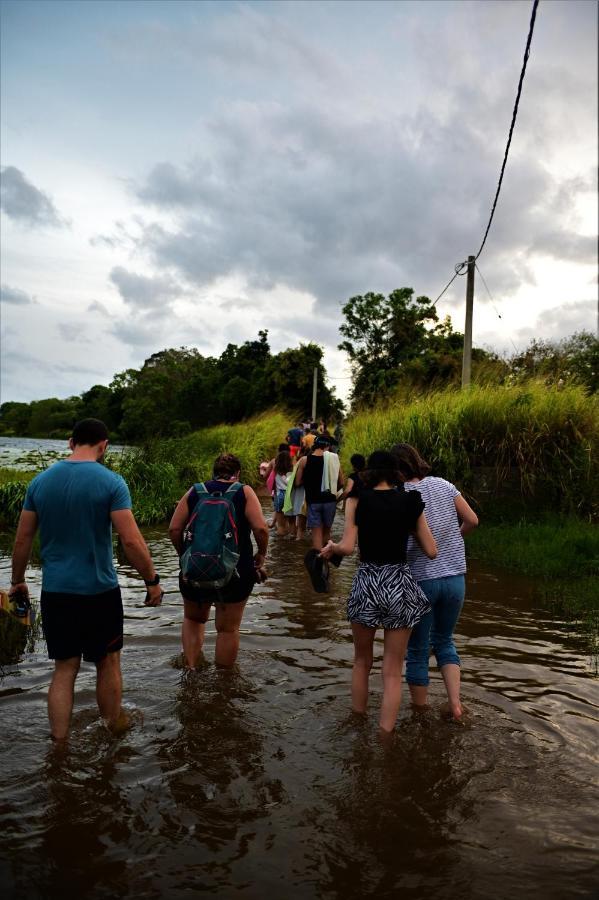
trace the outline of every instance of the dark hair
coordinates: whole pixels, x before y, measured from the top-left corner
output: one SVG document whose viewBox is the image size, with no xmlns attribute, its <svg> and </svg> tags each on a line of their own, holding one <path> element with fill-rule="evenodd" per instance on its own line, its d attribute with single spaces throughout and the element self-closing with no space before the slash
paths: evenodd
<svg viewBox="0 0 599 900">
<path fill-rule="evenodd" d="M 288 474 L 293 468 L 290 453 L 286 451 L 282 451 L 276 456 L 274 468 L 276 474 L 283 475 Z"/>
<path fill-rule="evenodd" d="M 369 457 L 366 466 L 366 470 L 361 474 L 361 478 L 366 488 L 373 488 L 384 481 L 390 484 L 395 484 L 399 481 L 400 475 L 396 458 L 392 453 L 382 450 L 375 450 Z"/>
<path fill-rule="evenodd" d="M 366 463 L 365 457 L 361 454 L 355 454 L 351 456 L 350 461 L 352 468 L 356 471 L 363 471 L 365 467 Z"/>
<path fill-rule="evenodd" d="M 289 448 L 289 445 L 284 442 L 279 444 L 277 453 L 285 452 L 288 452 Z"/>
<path fill-rule="evenodd" d="M 397 443 L 390 449 L 397 462 L 397 466 L 403 479 L 408 480 L 415 478 L 421 479 L 427 476 L 431 471 L 431 466 L 422 458 L 414 447 L 406 443 Z"/>
<path fill-rule="evenodd" d="M 218 479 L 220 477 L 229 478 L 239 473 L 241 469 L 241 463 L 238 457 L 229 453 L 221 453 L 214 462 L 213 471 L 214 478 Z"/>
<path fill-rule="evenodd" d="M 72 435 L 72 440 L 74 445 L 87 445 L 94 446 L 102 441 L 108 440 L 109 436 L 105 423 L 98 419 L 94 418 L 87 418 L 76 423 L 73 428 Z"/>
</svg>

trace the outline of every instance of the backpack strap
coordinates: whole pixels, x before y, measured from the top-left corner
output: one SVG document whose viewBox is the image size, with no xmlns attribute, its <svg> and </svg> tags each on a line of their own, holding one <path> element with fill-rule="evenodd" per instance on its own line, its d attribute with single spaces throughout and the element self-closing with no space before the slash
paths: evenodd
<svg viewBox="0 0 599 900">
<path fill-rule="evenodd" d="M 235 482 L 229 486 L 225 492 L 225 495 L 236 493 L 238 489 L 243 487 L 242 483 L 238 482 Z"/>
<path fill-rule="evenodd" d="M 200 483 L 195 483 L 194 486 L 195 490 L 198 495 L 205 495 L 209 493 L 205 485 L 206 484 L 202 482 Z"/>
</svg>

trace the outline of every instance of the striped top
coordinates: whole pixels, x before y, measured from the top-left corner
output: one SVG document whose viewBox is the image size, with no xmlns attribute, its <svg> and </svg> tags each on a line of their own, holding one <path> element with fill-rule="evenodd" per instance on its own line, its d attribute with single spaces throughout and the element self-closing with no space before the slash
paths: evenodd
<svg viewBox="0 0 599 900">
<path fill-rule="evenodd" d="M 432 561 L 423 552 L 414 537 L 409 538 L 407 550 L 408 564 L 416 580 L 421 581 L 466 573 L 466 566 L 464 541 L 459 529 L 459 522 L 454 500 L 461 493 L 454 485 L 439 477 L 428 476 L 418 482 L 403 484 L 406 491 L 417 490 L 425 503 L 425 516 L 437 544 L 438 554 Z"/>
</svg>

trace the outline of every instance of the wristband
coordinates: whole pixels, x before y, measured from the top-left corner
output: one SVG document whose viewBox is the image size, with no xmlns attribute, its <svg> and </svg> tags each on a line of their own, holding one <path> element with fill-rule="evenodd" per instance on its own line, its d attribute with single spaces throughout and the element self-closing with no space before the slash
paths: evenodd
<svg viewBox="0 0 599 900">
<path fill-rule="evenodd" d="M 160 582 L 160 578 L 159 574 L 156 574 L 154 578 L 151 580 L 145 580 L 144 578 L 144 582 L 147 587 L 153 586 L 157 586 Z"/>
</svg>

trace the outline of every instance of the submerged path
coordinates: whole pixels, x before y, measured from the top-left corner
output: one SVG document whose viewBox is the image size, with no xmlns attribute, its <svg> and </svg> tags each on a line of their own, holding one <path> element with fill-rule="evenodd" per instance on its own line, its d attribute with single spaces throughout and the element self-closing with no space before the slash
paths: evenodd
<svg viewBox="0 0 599 900">
<path fill-rule="evenodd" d="M 468 577 L 467 601 L 456 637 L 463 664 L 464 700 L 470 711 L 469 726 L 459 728 L 440 719 L 443 685 L 434 673 L 431 713 L 415 717 L 404 703 L 394 746 L 385 750 L 378 741 L 375 713 L 364 723 L 348 714 L 352 647 L 343 605 L 356 561 L 347 560 L 335 574 L 332 594 L 314 595 L 301 563 L 306 546 L 272 538 L 269 565 L 273 577 L 253 594 L 246 609 L 238 671 L 219 673 L 213 666 L 214 632 L 208 627 L 205 668 L 188 677 L 178 668 L 181 601 L 176 588 L 176 562 L 163 528 L 145 532 L 168 592 L 161 610 L 143 608 L 143 592 L 128 566 L 119 568 L 126 606 L 125 697 L 136 724 L 119 740 L 107 734 L 95 715 L 93 667 L 84 666 L 78 681 L 72 741 L 68 757 L 60 762 L 49 750 L 45 703 L 50 669 L 43 640 L 0 680 L 0 709 L 3 739 L 0 754 L 0 883 L 5 897 L 174 898 L 210 894 L 223 898 L 357 900 L 361 898 L 554 898 L 596 896 L 599 795 L 596 781 L 599 687 L 580 640 L 533 608 L 531 584 L 474 563 Z M 372 677 L 373 711 L 380 700 L 379 661 Z M 31 569 L 32 595 L 39 596 L 39 571 Z M 0 582 L 7 582 L 8 558 L 0 558 Z"/>
</svg>

